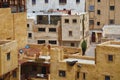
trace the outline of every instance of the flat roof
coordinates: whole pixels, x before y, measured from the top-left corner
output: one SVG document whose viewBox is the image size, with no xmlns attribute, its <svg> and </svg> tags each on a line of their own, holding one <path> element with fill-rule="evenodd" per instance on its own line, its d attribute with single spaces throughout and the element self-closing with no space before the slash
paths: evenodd
<svg viewBox="0 0 120 80">
<path fill-rule="evenodd" d="M 49 60 L 50 58 L 50 56 L 39 56 L 40 59 L 44 59 Z"/>
<path fill-rule="evenodd" d="M 79 59 L 71 58 L 67 58 L 69 59 L 64 59 L 63 62 L 70 61 L 79 61 L 76 63 L 88 64 L 95 64 L 95 61 L 93 60 Z"/>
</svg>

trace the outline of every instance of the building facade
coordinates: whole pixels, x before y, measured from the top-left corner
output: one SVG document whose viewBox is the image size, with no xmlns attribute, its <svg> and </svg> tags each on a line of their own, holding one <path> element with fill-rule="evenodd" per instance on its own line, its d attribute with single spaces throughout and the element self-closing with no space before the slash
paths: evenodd
<svg viewBox="0 0 120 80">
<path fill-rule="evenodd" d="M 11 8 L 11 12 L 15 13 L 18 12 L 25 12 L 26 10 L 26 1 L 24 0 L 0 0 L 0 8 L 6 8 L 10 7 Z"/>
<path fill-rule="evenodd" d="M 85 10 L 85 0 L 73 0 L 75 1 L 71 0 L 27 0 L 27 12 L 30 13 L 34 12 L 32 13 L 37 12 L 43 12 L 41 11 L 45 12 L 49 10 L 75 10 L 80 12 L 84 12 Z"/>
<path fill-rule="evenodd" d="M 86 57 L 84 56 L 76 55 L 76 57 L 71 55 L 70 57 L 70 55 L 66 58 L 61 58 L 62 53 L 57 53 L 61 50 L 57 49 L 51 49 L 51 61 L 50 59 L 51 63 L 50 72 L 51 72 L 50 76 L 50 80 L 72 80 L 70 79 L 77 80 L 118 80 L 120 78 L 120 74 L 118 73 L 120 73 L 119 66 L 120 68 L 119 61 L 119 53 L 120 49 L 119 51 L 120 45 L 119 45 L 120 43 L 118 42 L 108 42 L 101 44 L 97 45 L 95 55 L 96 55 L 95 58 L 87 57 L 86 55 Z M 57 58 L 54 57 L 59 57 Z"/>
<path fill-rule="evenodd" d="M 0 25 L 1 23 L 0 28 L 0 40 L 17 40 L 18 44 L 19 44 L 18 47 L 19 48 L 21 48 L 25 46 L 27 42 L 27 34 L 26 19 L 26 13 L 25 12 L 17 13 L 11 13 L 11 9 L 9 8 L 0 8 L 0 13 L 1 11 L 0 16 Z"/>
<path fill-rule="evenodd" d="M 0 80 L 20 80 L 19 68 L 18 63 L 18 55 L 17 46 L 17 42 L 15 41 L 11 41 L 5 40 L 7 41 L 3 40 L 5 41 L 0 41 Z"/>
<path fill-rule="evenodd" d="M 96 40 L 98 36 L 98 40 L 100 40 L 102 36 L 102 29 L 104 25 L 107 25 L 120 24 L 120 20 L 119 16 L 120 12 L 119 8 L 120 6 L 119 7 L 120 1 L 118 0 L 86 0 L 86 10 L 89 14 L 89 18 L 90 20 L 89 19 L 90 26 L 89 24 L 91 31 L 92 29 L 92 34 L 91 32 L 92 38 L 92 42 L 98 42 L 100 41 L 96 41 Z"/>
<path fill-rule="evenodd" d="M 33 20 L 29 19 L 28 20 L 28 39 L 29 43 L 46 44 L 51 44 L 64 46 L 81 47 L 81 43 L 83 40 L 84 39 L 86 40 L 88 47 L 90 43 L 89 38 L 90 40 L 89 31 L 89 20 L 88 20 L 89 18 L 87 13 L 75 14 L 70 14 L 72 15 L 62 13 L 61 15 L 59 12 L 59 15 L 54 14 L 54 16 L 51 12 L 51 14 L 37 15 L 36 13 L 36 19 L 33 18 Z"/>
<path fill-rule="evenodd" d="M 81 46 L 81 42 L 82 42 L 84 38 L 89 46 L 89 36 L 90 38 L 89 33 L 89 24 L 88 20 L 89 22 L 89 17 L 87 13 L 82 13 L 84 14 L 74 15 L 64 15 L 62 16 L 61 25 L 62 31 L 61 29 L 62 33 L 61 31 L 62 35 L 62 45 L 65 46 L 80 47 Z"/>
</svg>

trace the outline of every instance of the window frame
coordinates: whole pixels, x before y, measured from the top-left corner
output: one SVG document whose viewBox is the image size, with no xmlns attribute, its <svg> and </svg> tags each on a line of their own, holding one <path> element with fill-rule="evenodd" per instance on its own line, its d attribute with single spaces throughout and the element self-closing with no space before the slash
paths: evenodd
<svg viewBox="0 0 120 80">
<path fill-rule="evenodd" d="M 47 42 L 44 40 L 37 40 L 37 44 L 45 44 Z M 42 42 L 41 43 L 41 41 L 42 41 Z"/>
<path fill-rule="evenodd" d="M 110 10 L 113 11 L 115 10 L 115 6 L 110 6 Z"/>
<path fill-rule="evenodd" d="M 77 23 L 77 19 L 73 19 L 72 22 L 72 23 L 76 24 L 74 23 Z"/>
<path fill-rule="evenodd" d="M 7 54 L 7 61 L 10 61 L 11 57 L 11 53 L 9 51 Z"/>
<path fill-rule="evenodd" d="M 48 40 L 49 44 L 57 44 L 57 40 L 49 40 L 49 42 Z"/>
<path fill-rule="evenodd" d="M 44 0 L 46 5 L 48 2 L 49 4 L 49 0 Z"/>
<path fill-rule="evenodd" d="M 49 28 L 49 32 L 56 32 L 57 31 L 56 28 Z M 52 31 L 52 29 L 53 29 L 53 30 Z"/>
<path fill-rule="evenodd" d="M 66 71 L 64 70 L 59 70 L 59 77 L 66 77 Z"/>
<path fill-rule="evenodd" d="M 38 28 L 38 32 L 46 32 L 46 28 Z M 41 29 L 41 30 L 40 31 L 40 29 Z"/>
<path fill-rule="evenodd" d="M 64 19 L 64 23 L 69 23 L 69 19 Z"/>
</svg>

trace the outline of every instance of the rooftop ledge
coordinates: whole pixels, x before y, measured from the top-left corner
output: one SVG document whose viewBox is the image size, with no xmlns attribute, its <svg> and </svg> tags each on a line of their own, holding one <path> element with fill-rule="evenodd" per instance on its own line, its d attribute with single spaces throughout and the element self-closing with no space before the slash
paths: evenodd
<svg viewBox="0 0 120 80">
<path fill-rule="evenodd" d="M 95 61 L 93 60 L 89 60 L 81 59 L 69 58 L 68 59 L 64 59 L 63 62 L 68 62 L 77 61 L 77 63 L 86 64 L 90 64 L 94 65 L 95 63 Z"/>
</svg>

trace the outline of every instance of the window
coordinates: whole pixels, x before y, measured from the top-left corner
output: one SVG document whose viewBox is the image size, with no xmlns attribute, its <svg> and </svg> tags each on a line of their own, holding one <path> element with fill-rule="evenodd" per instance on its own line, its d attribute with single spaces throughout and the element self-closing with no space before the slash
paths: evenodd
<svg viewBox="0 0 120 80">
<path fill-rule="evenodd" d="M 31 38 L 32 37 L 32 33 L 28 33 L 28 38 Z"/>
<path fill-rule="evenodd" d="M 113 61 L 113 55 L 108 55 L 108 61 Z"/>
<path fill-rule="evenodd" d="M 49 32 L 56 32 L 56 28 L 49 28 Z"/>
<path fill-rule="evenodd" d="M 68 2 L 65 0 L 59 0 L 59 3 L 62 4 L 66 4 Z"/>
<path fill-rule="evenodd" d="M 45 3 L 48 3 L 48 0 L 45 0 Z"/>
<path fill-rule="evenodd" d="M 59 70 L 59 76 L 61 77 L 65 77 L 66 76 L 66 72 L 62 70 Z"/>
<path fill-rule="evenodd" d="M 97 0 L 97 2 L 101 2 L 101 0 Z"/>
<path fill-rule="evenodd" d="M 7 55 L 7 60 L 10 60 L 10 52 L 8 52 Z"/>
<path fill-rule="evenodd" d="M 69 36 L 72 36 L 72 31 L 69 31 Z"/>
<path fill-rule="evenodd" d="M 77 20 L 75 19 L 73 19 L 73 23 L 77 23 Z"/>
<path fill-rule="evenodd" d="M 49 40 L 49 43 L 52 44 L 57 44 L 57 41 L 55 40 Z"/>
<path fill-rule="evenodd" d="M 73 43 L 71 43 L 71 46 L 74 47 L 76 45 Z"/>
<path fill-rule="evenodd" d="M 80 3 L 80 0 L 76 0 L 76 3 Z"/>
<path fill-rule="evenodd" d="M 13 78 L 17 78 L 17 72 L 15 71 L 13 71 Z"/>
<path fill-rule="evenodd" d="M 116 8 L 114 6 L 110 6 L 110 10 L 114 10 Z"/>
<path fill-rule="evenodd" d="M 110 76 L 105 76 L 105 80 L 110 80 Z"/>
<path fill-rule="evenodd" d="M 41 32 L 45 32 L 45 28 L 38 28 L 38 31 Z"/>
<path fill-rule="evenodd" d="M 97 22 L 97 26 L 101 25 L 100 24 L 100 22 Z"/>
<path fill-rule="evenodd" d="M 86 74 L 84 72 L 83 74 L 83 80 L 87 79 L 86 78 Z"/>
<path fill-rule="evenodd" d="M 69 19 L 65 19 L 65 23 L 69 23 Z"/>
<path fill-rule="evenodd" d="M 45 42 L 45 40 L 38 40 L 38 44 L 44 44 Z"/>
<path fill-rule="evenodd" d="M 109 24 L 114 24 L 114 20 L 112 18 L 110 21 L 109 19 Z"/>
<path fill-rule="evenodd" d="M 29 28 L 29 26 L 31 25 L 27 24 L 27 28 Z"/>
<path fill-rule="evenodd" d="M 32 0 L 32 5 L 35 5 L 36 4 L 36 0 Z"/>
<path fill-rule="evenodd" d="M 100 10 L 97 10 L 97 14 L 100 15 L 101 14 Z"/>
<path fill-rule="evenodd" d="M 94 6 L 92 5 L 89 6 L 89 11 L 94 11 Z"/>
<path fill-rule="evenodd" d="M 91 25 L 94 25 L 94 20 L 89 20 L 89 24 Z"/>
<path fill-rule="evenodd" d="M 35 13 L 35 11 L 31 11 L 34 13 Z"/>
</svg>

